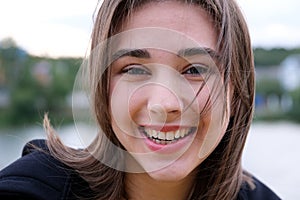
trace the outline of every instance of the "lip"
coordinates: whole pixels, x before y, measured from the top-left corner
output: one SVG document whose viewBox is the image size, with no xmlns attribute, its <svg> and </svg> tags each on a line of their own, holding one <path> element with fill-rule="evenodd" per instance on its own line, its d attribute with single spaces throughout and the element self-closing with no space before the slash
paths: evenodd
<svg viewBox="0 0 300 200">
<path fill-rule="evenodd" d="M 179 130 L 179 129 L 184 127 L 177 125 L 143 125 L 140 127 L 144 127 L 152 129 L 158 131 L 166 132 L 175 131 Z"/>
<path fill-rule="evenodd" d="M 168 126 L 140 126 L 139 130 L 142 136 L 147 147 L 152 151 L 161 153 L 165 154 L 177 152 L 185 147 L 188 147 L 193 140 L 194 136 L 196 132 L 197 128 L 193 127 L 184 127 L 176 125 L 172 125 Z M 186 129 L 190 129 L 189 133 L 185 136 L 176 140 L 172 141 L 171 143 L 165 144 L 160 144 L 155 142 L 150 138 L 149 138 L 145 132 L 145 128 L 149 128 L 158 131 L 166 132 L 175 131 L 185 128 Z"/>
</svg>

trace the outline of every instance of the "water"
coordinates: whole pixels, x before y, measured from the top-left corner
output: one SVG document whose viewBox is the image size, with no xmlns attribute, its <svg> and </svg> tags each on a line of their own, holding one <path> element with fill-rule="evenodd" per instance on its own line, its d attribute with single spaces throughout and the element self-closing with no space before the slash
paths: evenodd
<svg viewBox="0 0 300 200">
<path fill-rule="evenodd" d="M 243 157 L 243 167 L 251 172 L 275 191 L 282 199 L 295 200 L 300 199 L 300 194 L 299 190 L 300 182 L 300 155 L 299 157 L 300 149 L 300 125 L 298 125 L 283 122 L 279 123 L 268 124 L 260 123 L 252 126 L 248 140 L 245 149 Z"/>
<path fill-rule="evenodd" d="M 298 189 L 300 185 L 300 154 L 300 125 L 297 125 L 285 122 L 281 122 L 279 123 L 272 123 L 268 124 L 264 123 L 257 123 L 252 126 L 246 145 L 243 157 L 243 164 L 244 168 L 252 173 L 277 193 L 281 198 L 291 200 L 296 200 L 300 199 L 300 193 Z M 24 145 L 28 140 L 39 138 L 45 138 L 45 134 L 41 126 L 34 126 L 21 129 L 11 130 L 0 130 L 0 170 L 20 156 Z M 62 139 L 67 145 L 76 147 L 79 146 L 84 146 L 81 141 L 74 126 L 66 126 L 56 130 L 59 132 Z M 83 132 L 88 133 L 88 142 L 93 136 L 92 132 L 86 125 L 80 124 L 76 126 Z"/>
<path fill-rule="evenodd" d="M 33 127 L 28 127 L 20 129 L 12 130 L 0 130 L 0 170 L 21 156 L 22 150 L 25 144 L 31 140 L 36 139 L 46 139 L 46 134 L 42 126 L 31 126 Z M 78 148 L 79 147 L 83 147 L 90 142 L 94 138 L 96 131 L 84 124 L 77 124 L 76 127 L 71 125 L 58 128 L 56 130 L 58 134 L 64 143 L 69 146 Z M 79 135 L 77 129 L 82 133 L 86 133 Z"/>
</svg>

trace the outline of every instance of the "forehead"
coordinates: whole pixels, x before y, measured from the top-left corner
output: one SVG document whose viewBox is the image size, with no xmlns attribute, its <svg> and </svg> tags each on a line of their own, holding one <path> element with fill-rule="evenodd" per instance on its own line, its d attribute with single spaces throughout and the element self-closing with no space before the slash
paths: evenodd
<svg viewBox="0 0 300 200">
<path fill-rule="evenodd" d="M 154 2 L 148 3 L 142 6 L 136 10 L 126 19 L 121 28 L 120 32 L 135 29 L 150 28 L 148 27 L 157 28 L 171 30 L 179 33 L 195 41 L 198 45 L 202 47 L 206 47 L 214 50 L 217 42 L 217 34 L 212 21 L 210 17 L 204 9 L 199 6 L 192 4 L 187 4 L 175 1 L 165 1 L 163 2 Z M 164 42 L 164 39 L 167 39 L 171 36 L 166 33 L 165 38 L 161 36 L 156 39 L 161 41 L 159 42 Z M 149 36 L 145 37 L 142 35 L 135 37 L 145 40 L 149 39 Z M 176 43 L 181 42 L 177 40 Z"/>
<path fill-rule="evenodd" d="M 154 27 L 146 27 L 142 28 L 131 29 L 120 33 L 111 38 L 109 43 L 108 62 L 111 63 L 120 58 L 127 57 L 131 57 L 147 59 L 153 58 L 158 59 L 158 58 L 164 61 L 173 58 L 174 54 L 178 58 L 183 58 L 187 60 L 185 61 L 193 60 L 197 57 L 199 59 L 207 59 L 211 61 L 219 61 L 219 54 L 212 48 L 206 46 L 179 32 L 173 30 Z"/>
</svg>

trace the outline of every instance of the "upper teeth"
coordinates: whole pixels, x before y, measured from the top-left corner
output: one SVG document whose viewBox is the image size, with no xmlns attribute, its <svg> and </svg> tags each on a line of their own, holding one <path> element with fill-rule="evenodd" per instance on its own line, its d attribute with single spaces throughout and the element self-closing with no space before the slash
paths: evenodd
<svg viewBox="0 0 300 200">
<path fill-rule="evenodd" d="M 179 129 L 175 131 L 164 132 L 160 131 L 152 130 L 154 129 L 144 128 L 145 132 L 149 138 L 161 140 L 168 141 L 170 141 L 185 137 L 187 135 L 191 132 L 190 129 L 186 128 Z"/>
</svg>

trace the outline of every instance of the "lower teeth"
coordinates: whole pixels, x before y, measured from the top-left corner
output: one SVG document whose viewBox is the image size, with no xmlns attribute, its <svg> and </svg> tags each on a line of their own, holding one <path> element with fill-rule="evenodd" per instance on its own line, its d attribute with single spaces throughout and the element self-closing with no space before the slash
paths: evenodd
<svg viewBox="0 0 300 200">
<path fill-rule="evenodd" d="M 168 141 L 164 140 L 160 140 L 151 138 L 148 139 L 152 139 L 152 141 L 158 144 L 162 144 L 165 145 L 173 143 L 177 141 L 177 140 Z"/>
</svg>

